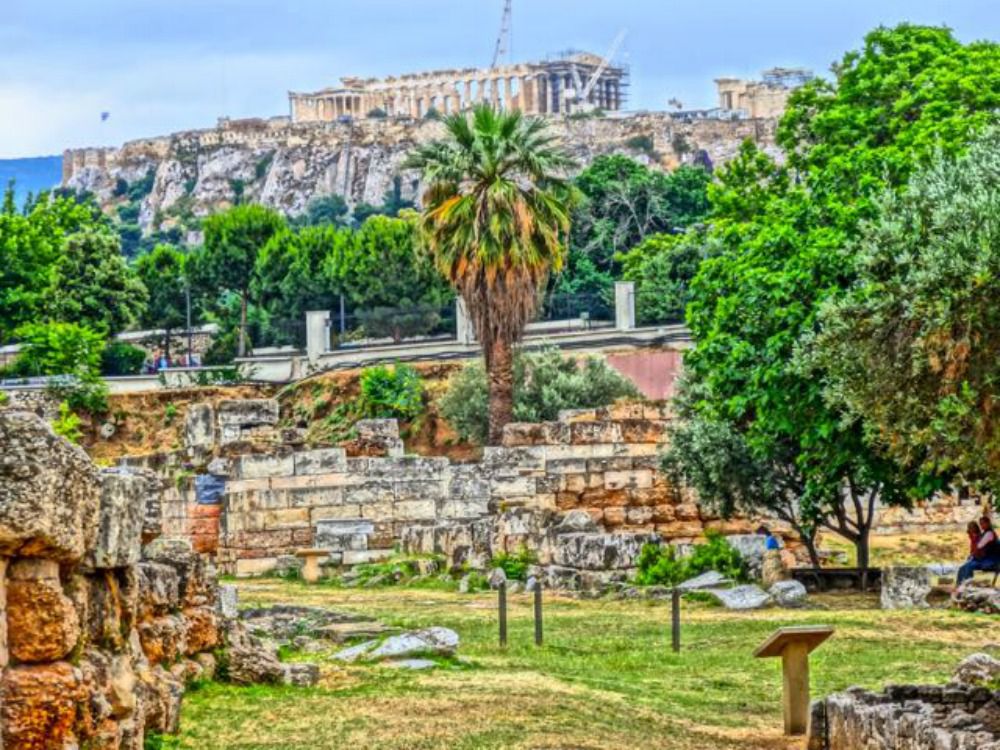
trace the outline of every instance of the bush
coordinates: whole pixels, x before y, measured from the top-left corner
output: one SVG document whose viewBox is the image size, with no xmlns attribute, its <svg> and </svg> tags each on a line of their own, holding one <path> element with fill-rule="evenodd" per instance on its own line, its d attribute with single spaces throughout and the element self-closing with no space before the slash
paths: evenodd
<svg viewBox="0 0 1000 750">
<path fill-rule="evenodd" d="M 600 359 L 589 357 L 581 361 L 574 357 L 563 357 L 557 349 L 549 349 L 536 353 L 514 355 L 514 420 L 525 422 L 555 421 L 560 410 L 591 408 L 608 405 L 621 398 L 639 398 L 640 394 L 630 382 Z M 488 433 L 488 387 L 483 363 L 477 362 L 465 367 L 452 378 L 447 392 L 440 402 L 441 412 L 458 433 L 461 439 L 484 444 Z"/>
<path fill-rule="evenodd" d="M 71 323 L 34 323 L 21 326 L 14 334 L 22 343 L 21 353 L 8 372 L 16 376 L 54 376 L 48 386 L 48 391 L 61 401 L 66 401 L 72 410 L 99 413 L 107 411 L 107 388 L 100 376 L 101 363 L 105 342 L 100 334 L 86 327 Z"/>
<path fill-rule="evenodd" d="M 537 556 L 523 545 L 516 553 L 501 553 L 492 557 L 491 566 L 503 569 L 508 580 L 525 581 L 527 577 L 527 569 L 538 562 Z"/>
<path fill-rule="evenodd" d="M 396 344 L 407 338 L 429 334 L 442 323 L 439 307 L 424 305 L 415 305 L 410 307 L 401 308 L 379 307 L 357 312 L 357 318 L 367 336 L 375 338 L 392 338 Z"/>
<path fill-rule="evenodd" d="M 79 443 L 82 437 L 81 424 L 81 420 L 78 415 L 73 412 L 67 402 L 64 401 L 59 404 L 59 415 L 52 425 L 53 430 L 56 434 L 61 436 L 73 443 Z"/>
<path fill-rule="evenodd" d="M 107 376 L 120 376 L 135 375 L 141 372 L 147 356 L 144 350 L 126 343 L 118 341 L 113 341 L 106 346 L 102 354 L 101 365 L 101 373 Z"/>
<path fill-rule="evenodd" d="M 360 395 L 358 405 L 358 418 L 393 418 L 410 421 L 420 415 L 423 410 L 423 385 L 419 373 L 410 366 L 398 364 L 392 367 L 382 366 L 367 368 L 362 372 L 360 379 Z"/>
<path fill-rule="evenodd" d="M 637 562 L 638 572 L 635 581 L 641 585 L 676 585 L 688 579 L 709 571 L 714 570 L 735 581 L 744 581 L 748 579 L 747 567 L 739 552 L 729 544 L 719 532 L 706 531 L 707 543 L 702 545 L 695 545 L 691 555 L 684 558 L 678 558 L 674 547 L 649 543 L 643 546 Z"/>
</svg>

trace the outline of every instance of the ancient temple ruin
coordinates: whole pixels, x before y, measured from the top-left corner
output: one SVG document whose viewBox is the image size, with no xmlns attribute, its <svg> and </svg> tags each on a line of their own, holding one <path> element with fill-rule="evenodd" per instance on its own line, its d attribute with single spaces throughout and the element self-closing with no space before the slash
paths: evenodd
<svg viewBox="0 0 1000 750">
<path fill-rule="evenodd" d="M 584 109 L 615 111 L 623 109 L 628 80 L 627 68 L 612 65 L 598 55 L 582 52 L 571 52 L 550 60 L 500 66 L 488 69 L 474 68 L 431 71 L 388 77 L 383 79 L 347 77 L 341 80 L 341 86 L 309 93 L 289 92 L 290 113 L 293 122 L 330 122 L 345 117 L 365 117 L 374 111 L 393 117 L 423 117 L 433 110 L 443 114 L 449 114 L 467 109 L 479 103 L 488 103 L 503 110 L 517 110 L 530 114 L 567 114 Z"/>
<path fill-rule="evenodd" d="M 728 77 L 715 79 L 719 100 L 719 109 L 725 112 L 739 113 L 740 116 L 748 118 L 765 118 L 780 117 L 784 112 L 788 98 L 793 91 L 811 80 L 815 77 L 811 70 L 800 68 L 774 68 L 763 71 L 761 80 L 748 80 Z"/>
</svg>

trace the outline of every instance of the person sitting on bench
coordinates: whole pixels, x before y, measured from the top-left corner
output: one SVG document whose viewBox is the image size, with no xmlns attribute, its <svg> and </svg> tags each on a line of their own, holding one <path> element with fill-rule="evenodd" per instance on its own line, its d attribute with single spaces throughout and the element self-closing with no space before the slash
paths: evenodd
<svg viewBox="0 0 1000 750">
<path fill-rule="evenodd" d="M 979 540 L 982 534 L 979 525 L 976 521 L 970 521 L 967 526 L 967 534 L 969 539 L 970 547 L 969 556 L 967 557 L 967 561 L 973 559 L 977 550 Z"/>
<path fill-rule="evenodd" d="M 957 579 L 959 585 L 972 578 L 976 570 L 995 571 L 1000 570 L 1000 542 L 988 516 L 982 516 L 979 524 L 981 532 L 970 559 L 959 568 Z"/>
</svg>

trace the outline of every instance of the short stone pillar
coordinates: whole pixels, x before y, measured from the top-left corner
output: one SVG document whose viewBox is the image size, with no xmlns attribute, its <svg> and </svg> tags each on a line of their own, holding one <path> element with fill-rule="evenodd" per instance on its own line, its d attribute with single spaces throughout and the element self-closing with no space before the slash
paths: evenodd
<svg viewBox="0 0 1000 750">
<path fill-rule="evenodd" d="M 314 548 L 307 548 L 305 549 L 300 549 L 295 552 L 296 557 L 303 559 L 304 563 L 301 572 L 303 580 L 308 583 L 315 583 L 319 581 L 321 577 L 320 561 L 325 558 L 329 557 L 329 550 Z"/>
<path fill-rule="evenodd" d="M 807 734 L 810 702 L 808 655 L 834 633 L 833 628 L 822 626 L 782 627 L 769 637 L 753 654 L 758 658 L 781 657 L 783 678 L 783 710 L 785 734 L 791 736 Z"/>
<path fill-rule="evenodd" d="M 463 298 L 459 295 L 455 299 L 456 321 L 456 338 L 459 344 L 470 345 L 476 343 L 475 331 L 468 313 L 468 308 Z"/>
<path fill-rule="evenodd" d="M 926 608 L 930 607 L 927 596 L 931 594 L 933 587 L 931 573 L 927 566 L 890 566 L 882 570 L 880 602 L 882 609 L 903 609 Z"/>
<path fill-rule="evenodd" d="M 635 326 L 635 282 L 615 282 L 615 311 L 616 329 L 622 331 L 634 330 Z"/>
<path fill-rule="evenodd" d="M 328 350 L 330 338 L 330 312 L 325 311 L 306 311 L 306 341 L 307 357 L 310 364 L 314 364 L 318 361 L 320 356 Z"/>
</svg>

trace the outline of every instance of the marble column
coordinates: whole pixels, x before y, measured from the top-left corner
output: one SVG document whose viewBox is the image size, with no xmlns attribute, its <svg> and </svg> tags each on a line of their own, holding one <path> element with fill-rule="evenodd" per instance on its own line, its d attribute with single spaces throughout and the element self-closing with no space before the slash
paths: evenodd
<svg viewBox="0 0 1000 750">
<path fill-rule="evenodd" d="M 494 109 L 499 111 L 501 100 L 501 83 L 499 78 L 491 78 L 491 102 Z"/>
<path fill-rule="evenodd" d="M 512 80 L 509 76 L 504 76 L 502 80 L 504 87 L 504 97 L 503 108 L 507 111 L 512 111 L 515 107 L 514 95 L 513 91 Z"/>
<path fill-rule="evenodd" d="M 461 103 L 461 108 L 465 108 L 470 106 L 473 104 L 472 93 L 472 83 L 471 79 L 466 79 L 464 82 L 464 99 Z"/>
</svg>

